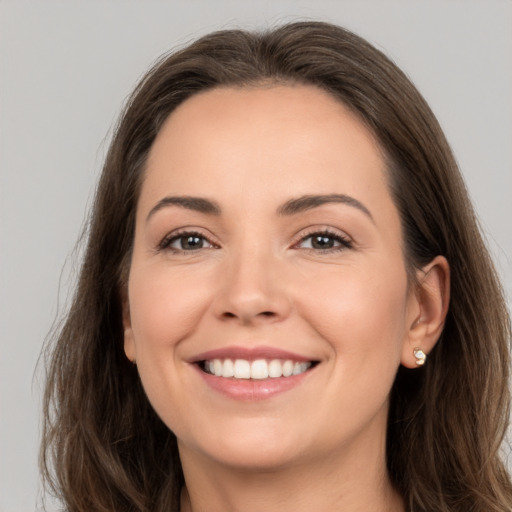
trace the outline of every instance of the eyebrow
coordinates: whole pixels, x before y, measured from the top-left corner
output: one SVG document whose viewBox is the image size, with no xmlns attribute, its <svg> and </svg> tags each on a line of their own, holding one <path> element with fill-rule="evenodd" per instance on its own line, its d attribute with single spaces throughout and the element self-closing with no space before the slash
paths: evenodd
<svg viewBox="0 0 512 512">
<path fill-rule="evenodd" d="M 277 209 L 278 216 L 291 216 L 326 204 L 335 203 L 341 203 L 358 209 L 369 217 L 374 222 L 373 216 L 367 207 L 358 200 L 350 196 L 343 194 L 329 194 L 325 195 L 305 195 L 297 198 L 291 199 L 286 202 Z M 145 221 L 147 221 L 158 211 L 168 206 L 176 206 L 195 211 L 205 214 L 219 216 L 221 213 L 221 208 L 218 203 L 212 200 L 200 197 L 186 196 L 166 196 L 157 203 L 150 211 Z"/>
<path fill-rule="evenodd" d="M 334 203 L 341 203 L 358 209 L 370 218 L 374 222 L 373 216 L 367 207 L 358 200 L 350 196 L 343 194 L 329 194 L 327 195 L 306 195 L 288 201 L 278 208 L 278 214 L 284 216 L 288 216 L 292 215 L 327 204 Z"/>
<path fill-rule="evenodd" d="M 147 216 L 146 221 L 147 221 L 158 211 L 168 206 L 172 206 L 172 205 L 199 212 L 205 214 L 217 216 L 221 214 L 221 209 L 218 203 L 208 199 L 199 197 L 183 196 L 167 196 L 160 200 L 150 211 Z"/>
</svg>

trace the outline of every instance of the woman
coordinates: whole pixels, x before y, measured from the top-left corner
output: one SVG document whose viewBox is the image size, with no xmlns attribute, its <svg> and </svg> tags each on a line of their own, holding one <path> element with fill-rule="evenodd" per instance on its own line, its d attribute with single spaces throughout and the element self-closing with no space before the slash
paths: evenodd
<svg viewBox="0 0 512 512">
<path fill-rule="evenodd" d="M 92 213 L 87 250 L 74 301 L 51 354 L 46 395 L 42 463 L 46 476 L 70 511 L 116 510 L 249 511 L 259 510 L 506 511 L 512 506 L 512 486 L 498 454 L 508 420 L 509 322 L 504 299 L 453 156 L 433 114 L 409 80 L 384 55 L 356 35 L 327 23 L 294 23 L 263 34 L 234 31 L 216 32 L 161 60 L 138 85 L 121 118 L 106 161 Z"/>
</svg>

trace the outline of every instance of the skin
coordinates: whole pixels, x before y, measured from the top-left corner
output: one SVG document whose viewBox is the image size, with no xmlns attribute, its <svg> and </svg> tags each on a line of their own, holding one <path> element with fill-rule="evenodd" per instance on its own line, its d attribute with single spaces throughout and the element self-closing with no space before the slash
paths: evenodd
<svg viewBox="0 0 512 512">
<path fill-rule="evenodd" d="M 151 148 L 137 210 L 135 237 L 124 316 L 126 356 L 136 362 L 148 399 L 167 426 L 176 434 L 186 481 L 181 503 L 184 511 L 304 511 L 308 510 L 403 511 L 402 501 L 391 485 L 385 467 L 385 440 L 389 393 L 399 364 L 415 368 L 414 347 L 430 352 L 441 332 L 448 301 L 448 264 L 440 257 L 418 272 L 419 287 L 409 286 L 405 267 L 400 219 L 389 192 L 383 157 L 372 135 L 346 107 L 321 90 L 306 86 L 270 86 L 240 89 L 223 88 L 193 96 L 171 114 Z M 209 388 L 191 359 L 202 352 L 234 345 L 252 347 L 263 345 L 287 350 L 320 362 L 296 387 L 265 400 L 235 400 Z M 292 198 L 339 193 L 359 201 L 368 212 L 349 203 L 327 203 L 289 215 L 278 214 L 279 208 Z M 217 214 L 201 212 L 175 204 L 157 205 L 165 196 L 193 196 L 215 201 L 221 211 Z M 200 234 L 203 247 L 181 250 L 183 231 Z M 327 231 L 332 250 L 313 248 L 311 234 Z M 173 241 L 163 248 L 162 240 Z"/>
</svg>

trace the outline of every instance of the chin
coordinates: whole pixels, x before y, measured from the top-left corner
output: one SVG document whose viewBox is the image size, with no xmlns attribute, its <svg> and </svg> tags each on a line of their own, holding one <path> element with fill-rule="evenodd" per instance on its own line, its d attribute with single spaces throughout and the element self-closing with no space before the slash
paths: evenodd
<svg viewBox="0 0 512 512">
<path fill-rule="evenodd" d="M 242 450 L 228 449 L 222 453 L 217 452 L 210 454 L 210 457 L 218 463 L 241 472 L 253 473 L 262 472 L 271 472 L 279 470 L 292 465 L 297 464 L 297 454 L 287 451 L 263 450 L 256 447 L 252 449 L 246 447 Z"/>
<path fill-rule="evenodd" d="M 242 471 L 273 471 L 295 463 L 301 458 L 301 449 L 297 442 L 292 441 L 293 437 L 288 430 L 288 434 L 284 433 L 278 429 L 266 429 L 259 424 L 259 428 L 234 428 L 224 429 L 217 434 L 211 430 L 207 440 L 203 438 L 199 444 L 191 445 L 185 440 L 179 440 L 180 451 L 187 450 L 192 446 L 194 451 L 213 462 Z"/>
</svg>

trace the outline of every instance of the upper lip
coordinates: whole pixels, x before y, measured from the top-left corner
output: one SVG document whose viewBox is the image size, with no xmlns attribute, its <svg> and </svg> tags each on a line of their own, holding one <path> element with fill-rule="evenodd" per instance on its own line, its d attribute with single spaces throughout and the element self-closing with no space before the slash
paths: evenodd
<svg viewBox="0 0 512 512">
<path fill-rule="evenodd" d="M 314 361 L 314 359 L 295 353 L 267 346 L 248 347 L 238 346 L 230 346 L 204 352 L 194 356 L 188 361 L 191 363 L 196 363 L 209 360 L 218 359 L 242 359 L 251 361 L 259 359 L 271 359 L 290 360 L 300 362 L 305 362 Z"/>
</svg>

